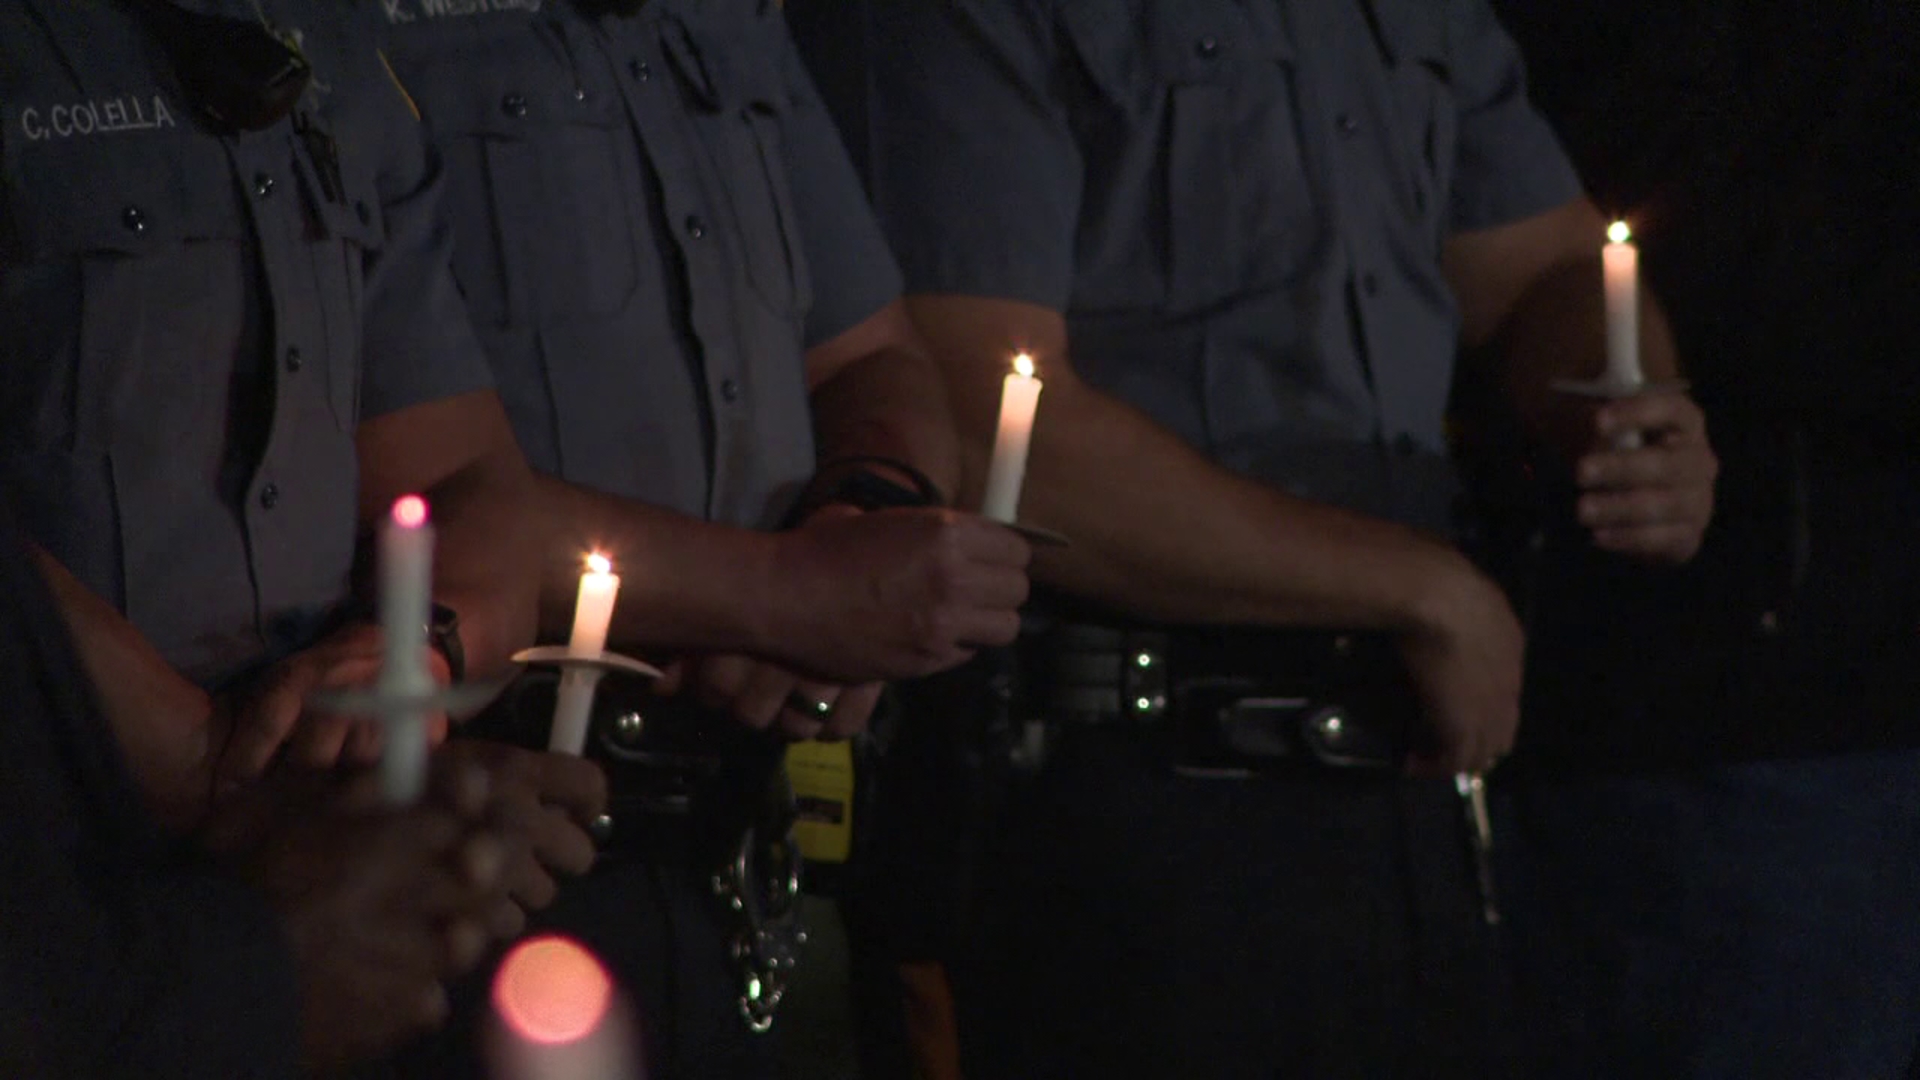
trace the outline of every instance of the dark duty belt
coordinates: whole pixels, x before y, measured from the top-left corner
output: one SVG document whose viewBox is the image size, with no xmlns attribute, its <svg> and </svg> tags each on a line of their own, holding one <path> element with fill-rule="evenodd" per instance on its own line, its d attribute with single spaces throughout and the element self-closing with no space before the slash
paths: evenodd
<svg viewBox="0 0 1920 1080">
<path fill-rule="evenodd" d="M 1049 736 L 1081 728 L 1129 728 L 1164 736 L 1180 771 L 1201 775 L 1244 776 L 1309 769 L 1395 770 L 1404 762 L 1418 709 L 1389 639 L 1378 634 L 1212 628 L 1164 628 L 1081 621 L 1055 621 L 1020 651 L 1024 712 L 1042 717 Z M 1024 748 L 1029 758 L 1043 751 L 1041 737 L 1029 732 Z"/>
<path fill-rule="evenodd" d="M 739 976 L 739 1010 L 751 1031 L 769 1031 L 806 937 L 799 911 L 802 859 L 792 831 L 797 817 L 784 769 L 785 742 L 707 711 L 649 695 L 644 689 L 609 680 L 601 686 L 592 716 L 585 754 L 600 764 L 608 777 L 608 812 L 594 825 L 596 843 L 610 856 L 690 869 L 707 882 L 731 926 L 729 950 Z M 535 748 L 545 747 L 553 709 L 556 681 L 550 672 L 524 674 L 493 709 L 469 726 L 474 735 Z"/>
</svg>

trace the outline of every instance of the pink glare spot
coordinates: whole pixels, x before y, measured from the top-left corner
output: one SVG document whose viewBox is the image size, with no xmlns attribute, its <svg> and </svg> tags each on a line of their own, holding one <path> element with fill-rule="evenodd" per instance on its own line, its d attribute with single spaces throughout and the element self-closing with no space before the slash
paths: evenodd
<svg viewBox="0 0 1920 1080">
<path fill-rule="evenodd" d="M 492 998 L 496 1010 L 511 1030 L 531 1042 L 553 1046 L 575 1043 L 593 1033 L 606 1017 L 613 987 L 608 973 L 590 951 L 572 940 L 554 935 L 529 939 L 512 949 L 502 962 L 493 983 Z"/>
<path fill-rule="evenodd" d="M 393 505 L 392 516 L 395 523 L 404 528 L 416 529 L 426 525 L 429 515 L 428 506 L 424 498 L 418 495 L 406 495 L 397 500 Z"/>
</svg>

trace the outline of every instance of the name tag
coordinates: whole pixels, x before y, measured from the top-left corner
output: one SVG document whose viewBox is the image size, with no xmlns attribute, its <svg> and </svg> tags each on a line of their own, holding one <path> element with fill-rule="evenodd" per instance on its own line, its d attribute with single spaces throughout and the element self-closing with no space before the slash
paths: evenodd
<svg viewBox="0 0 1920 1080">
<path fill-rule="evenodd" d="M 162 95 L 154 94 L 129 94 L 111 98 L 25 107 L 19 114 L 19 128 L 28 142 L 44 142 L 122 133 L 176 128 L 178 124 L 173 112 Z"/>
</svg>

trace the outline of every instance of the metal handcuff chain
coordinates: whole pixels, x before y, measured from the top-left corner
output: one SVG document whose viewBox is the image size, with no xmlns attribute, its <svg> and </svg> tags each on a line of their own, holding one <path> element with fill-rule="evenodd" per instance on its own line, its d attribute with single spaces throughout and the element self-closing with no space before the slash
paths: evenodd
<svg viewBox="0 0 1920 1080">
<path fill-rule="evenodd" d="M 803 862 L 791 823 L 779 841 L 759 846 L 760 827 L 748 827 L 730 862 L 711 878 L 714 892 L 738 921 L 729 948 L 740 978 L 738 1005 L 743 1019 L 756 1035 L 770 1031 L 802 949 L 808 941 L 799 906 Z M 764 889 L 756 887 L 756 870 L 766 870 Z"/>
</svg>

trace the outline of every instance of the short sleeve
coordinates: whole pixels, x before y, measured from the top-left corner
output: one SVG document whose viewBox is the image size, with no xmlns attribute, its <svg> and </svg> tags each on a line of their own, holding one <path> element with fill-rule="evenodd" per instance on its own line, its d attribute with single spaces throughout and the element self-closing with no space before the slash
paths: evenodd
<svg viewBox="0 0 1920 1080">
<path fill-rule="evenodd" d="M 1060 66 L 1048 8 L 1024 0 L 888 0 L 870 5 L 872 85 L 867 110 L 874 202 L 901 264 L 909 292 L 966 294 L 1016 300 L 1064 311 L 1072 294 L 1083 163 L 1055 86 Z"/>
<path fill-rule="evenodd" d="M 848 330 L 899 297 L 902 286 L 900 273 L 840 136 L 790 38 L 783 34 L 780 41 L 791 106 L 784 119 L 782 132 L 801 245 L 814 286 L 814 300 L 806 318 L 805 343 L 811 348 Z"/>
<path fill-rule="evenodd" d="M 378 110 L 383 158 L 378 184 L 387 231 L 382 249 L 369 257 L 365 288 L 360 419 L 364 420 L 492 386 L 491 374 L 451 271 L 451 231 L 441 209 L 443 183 L 440 159 L 428 140 L 413 104 L 388 68 L 372 89 L 381 96 Z"/>
<path fill-rule="evenodd" d="M 1560 206 L 1582 196 L 1581 182 L 1551 127 L 1528 98 L 1524 66 L 1517 48 L 1484 0 L 1453 0 L 1450 31 L 1451 51 L 1460 112 L 1449 226 L 1452 231 L 1465 232 L 1509 224 Z"/>
</svg>

